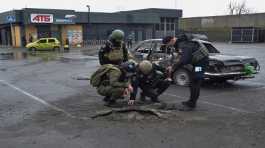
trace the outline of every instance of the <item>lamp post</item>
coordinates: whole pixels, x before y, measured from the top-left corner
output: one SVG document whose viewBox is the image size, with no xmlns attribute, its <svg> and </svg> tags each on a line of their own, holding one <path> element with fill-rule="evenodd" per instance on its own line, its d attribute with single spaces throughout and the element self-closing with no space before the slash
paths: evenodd
<svg viewBox="0 0 265 148">
<path fill-rule="evenodd" d="M 9 18 L 7 18 L 10 24 L 11 36 L 11 41 L 13 45 L 12 46 L 16 47 L 16 32 L 15 28 L 13 24 L 16 20 L 14 19 L 16 19 L 15 16 L 15 11 L 13 8 L 12 13 L 7 17 Z"/>
<path fill-rule="evenodd" d="M 87 40 L 89 40 L 89 32 L 88 34 L 90 27 L 90 5 L 86 5 L 86 6 L 88 9 L 88 22 L 86 32 L 87 30 Z"/>
<path fill-rule="evenodd" d="M 90 23 L 90 5 L 86 5 L 86 6 L 88 9 L 88 23 Z"/>
</svg>

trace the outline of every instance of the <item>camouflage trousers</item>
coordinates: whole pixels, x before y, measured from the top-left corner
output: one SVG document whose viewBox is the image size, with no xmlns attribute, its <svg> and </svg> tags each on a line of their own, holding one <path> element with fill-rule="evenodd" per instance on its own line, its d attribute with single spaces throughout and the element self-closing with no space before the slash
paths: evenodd
<svg viewBox="0 0 265 148">
<path fill-rule="evenodd" d="M 103 96 L 108 97 L 109 97 L 114 100 L 116 100 L 122 98 L 125 90 L 125 88 L 117 87 L 107 86 L 101 85 L 101 86 L 97 88 L 98 95 L 99 94 Z"/>
</svg>

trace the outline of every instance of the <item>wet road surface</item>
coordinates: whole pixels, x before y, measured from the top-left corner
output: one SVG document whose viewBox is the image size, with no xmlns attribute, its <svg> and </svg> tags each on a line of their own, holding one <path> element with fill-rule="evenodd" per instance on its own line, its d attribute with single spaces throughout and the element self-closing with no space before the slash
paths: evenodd
<svg viewBox="0 0 265 148">
<path fill-rule="evenodd" d="M 153 117 L 148 119 L 138 120 L 127 118 L 122 118 L 114 116 L 101 118 L 93 120 L 88 117 L 98 111 L 106 109 L 103 105 L 102 98 L 98 96 L 94 88 L 91 87 L 87 81 L 77 81 L 72 77 L 81 76 L 89 76 L 97 68 L 98 64 L 97 60 L 93 58 L 78 61 L 74 55 L 74 60 L 57 60 L 42 62 L 36 59 L 12 60 L 0 60 L 0 73 L 0 141 L 1 147 L 14 147 L 31 148 L 41 147 L 45 148 L 50 147 L 85 147 L 83 148 L 92 147 L 102 148 L 109 147 L 143 147 L 147 148 L 172 147 L 181 147 L 185 148 L 194 147 L 202 148 L 209 147 L 222 147 L 229 148 L 240 147 L 244 148 L 255 147 L 263 148 L 265 143 L 264 139 L 265 135 L 265 73 L 264 68 L 265 46 L 261 44 L 246 45 L 246 44 L 241 45 L 215 44 L 221 51 L 238 55 L 246 55 L 256 57 L 259 61 L 262 69 L 259 75 L 254 79 L 225 84 L 205 84 L 202 89 L 201 97 L 196 111 L 186 113 L 174 111 L 174 117 L 164 120 Z M 159 98 L 165 102 L 177 104 L 182 101 L 188 98 L 188 88 L 175 86 L 172 86 Z"/>
</svg>

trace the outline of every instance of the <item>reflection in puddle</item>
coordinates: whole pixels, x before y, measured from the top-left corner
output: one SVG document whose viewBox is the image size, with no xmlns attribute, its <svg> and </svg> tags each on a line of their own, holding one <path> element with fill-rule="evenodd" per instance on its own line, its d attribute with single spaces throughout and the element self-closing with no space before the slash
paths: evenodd
<svg viewBox="0 0 265 148">
<path fill-rule="evenodd" d="M 9 52 L 6 52 L 0 53 L 0 60 L 20 60 L 28 58 L 28 53 L 24 51 L 13 51 Z"/>
<path fill-rule="evenodd" d="M 58 52 L 48 51 L 34 51 L 36 52 L 31 52 L 29 53 L 30 57 L 34 57 L 39 58 L 44 61 L 48 61 L 57 60 L 58 58 L 62 53 Z"/>
<path fill-rule="evenodd" d="M 19 60 L 26 59 L 28 56 L 29 55 L 25 52 L 13 52 L 13 56 L 14 54 L 13 59 L 15 60 Z"/>
<path fill-rule="evenodd" d="M 60 54 L 61 53 L 56 52 L 44 51 L 28 52 L 24 51 L 6 51 L 8 52 L 4 52 L 0 53 L 0 60 L 20 60 L 32 58 L 39 58 L 43 60 L 43 61 L 47 61 L 56 60 Z"/>
<path fill-rule="evenodd" d="M 89 56 L 97 56 L 98 52 L 98 50 L 82 50 L 81 53 L 82 55 Z"/>
</svg>

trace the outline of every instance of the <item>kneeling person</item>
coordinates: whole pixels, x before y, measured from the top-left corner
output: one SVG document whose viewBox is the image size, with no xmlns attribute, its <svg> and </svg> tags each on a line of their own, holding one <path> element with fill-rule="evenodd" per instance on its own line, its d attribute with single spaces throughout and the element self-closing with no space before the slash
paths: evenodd
<svg viewBox="0 0 265 148">
<path fill-rule="evenodd" d="M 130 75 L 132 75 L 135 71 L 135 67 L 134 63 L 129 62 L 125 62 L 119 66 L 117 66 L 110 64 L 106 64 L 101 66 L 91 77 L 91 82 L 90 80 L 91 85 L 97 88 L 97 91 L 100 95 L 105 96 L 104 100 L 107 104 L 105 105 L 111 105 L 115 104 L 117 99 L 122 99 L 126 96 L 133 91 L 133 89 L 130 83 Z"/>
<path fill-rule="evenodd" d="M 141 94 L 141 101 L 145 101 L 146 96 L 147 97 L 150 97 L 152 102 L 159 102 L 158 98 L 170 85 L 172 80 L 167 75 L 166 70 L 165 70 L 157 65 L 153 64 L 149 61 L 145 60 L 138 64 L 136 78 L 134 79 L 132 84 L 133 86 L 134 93 L 132 94 L 130 99 L 133 100 L 136 98 L 137 91 L 137 87 L 138 89 L 140 87 L 142 91 Z"/>
</svg>

